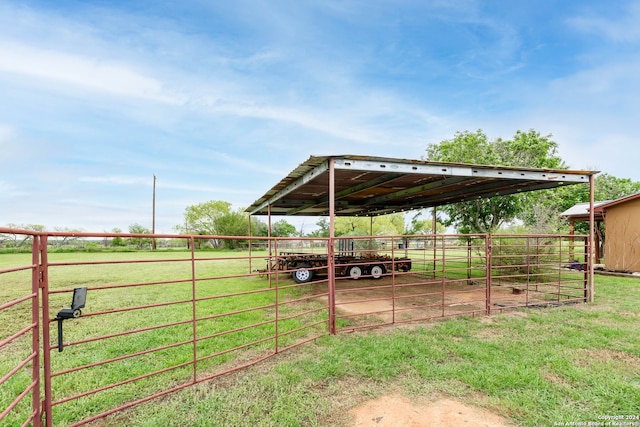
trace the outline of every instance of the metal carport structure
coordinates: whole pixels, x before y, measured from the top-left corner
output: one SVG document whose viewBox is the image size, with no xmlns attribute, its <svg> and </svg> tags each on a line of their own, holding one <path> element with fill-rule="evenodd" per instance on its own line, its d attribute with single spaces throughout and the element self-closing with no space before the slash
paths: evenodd
<svg viewBox="0 0 640 427">
<path fill-rule="evenodd" d="M 417 209 L 429 208 L 482 198 L 488 198 L 582 183 L 590 185 L 589 280 L 589 299 L 593 302 L 594 224 L 593 212 L 594 176 L 598 171 L 542 169 L 437 162 L 357 155 L 328 155 L 324 156 L 311 156 L 253 203 L 245 210 L 251 215 L 266 215 L 270 217 L 274 215 L 299 216 L 328 216 L 330 225 L 330 242 L 335 240 L 334 216 L 375 216 Z M 335 277 L 331 277 L 331 262 L 329 268 L 329 286 L 335 286 Z M 330 260 L 333 253 L 332 242 L 329 249 Z"/>
<path fill-rule="evenodd" d="M 447 163 L 367 156 L 341 155 L 337 156 L 311 156 L 246 209 L 250 215 L 355 216 L 373 216 L 408 210 L 435 207 L 479 198 L 505 195 L 580 183 L 588 183 L 596 171 L 558 170 Z"/>
</svg>

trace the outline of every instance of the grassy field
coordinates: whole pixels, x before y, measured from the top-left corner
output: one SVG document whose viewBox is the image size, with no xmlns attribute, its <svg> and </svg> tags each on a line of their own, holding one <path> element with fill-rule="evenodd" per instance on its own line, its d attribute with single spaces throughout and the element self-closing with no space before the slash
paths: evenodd
<svg viewBox="0 0 640 427">
<path fill-rule="evenodd" d="M 349 426 L 348 410 L 368 399 L 391 392 L 400 392 L 409 396 L 435 399 L 445 396 L 485 408 L 504 416 L 516 426 L 553 426 L 562 423 L 598 423 L 606 416 L 640 416 L 640 280 L 597 276 L 597 296 L 594 304 L 521 311 L 485 318 L 460 318 L 415 327 L 389 328 L 325 338 L 239 373 L 197 386 L 125 412 L 110 420 L 106 425 L 153 426 Z"/>
<path fill-rule="evenodd" d="M 487 318 L 455 319 L 430 324 L 325 337 L 241 372 L 210 381 L 139 406 L 107 419 L 107 425 L 196 425 L 245 426 L 350 425 L 346 410 L 369 398 L 399 390 L 409 396 L 433 398 L 445 395 L 501 413 L 520 426 L 552 425 L 556 422 L 597 421 L 601 415 L 640 414 L 640 314 L 640 280 L 597 276 L 596 304 L 520 312 Z M 172 259 L 161 263 L 61 266 L 50 268 L 50 285 L 53 291 L 89 285 L 87 313 L 120 309 L 133 310 L 79 319 L 65 325 L 66 343 L 121 331 L 186 320 L 193 314 L 190 302 L 135 311 L 134 306 L 191 299 L 191 282 L 160 283 L 190 277 L 191 271 L 190 252 L 148 253 L 51 253 L 50 262 L 139 259 L 143 260 Z M 247 259 L 236 252 L 200 252 L 195 267 L 198 317 L 211 316 L 247 307 L 262 307 L 241 314 L 198 321 L 199 336 L 216 336 L 197 342 L 198 355 L 212 354 L 273 335 L 273 322 L 231 334 L 227 331 L 273 318 L 274 291 L 264 277 L 232 278 L 248 271 Z M 134 358 L 125 358 L 112 364 L 54 378 L 54 400 L 188 361 L 192 354 L 190 323 L 162 329 L 65 348 L 64 353 L 52 352 L 52 368 L 58 371 L 180 342 L 187 343 Z M 192 374 L 188 365 L 142 381 L 54 407 L 55 425 L 64 425 L 184 381 Z M 199 362 L 199 375 L 208 375 L 238 357 L 253 357 L 273 350 L 275 344 L 271 338 L 251 347 L 251 353 L 228 353 Z M 0 303 L 30 290 L 30 271 L 0 275 Z M 4 374 L 28 353 L 29 340 L 20 340 L 5 348 L 0 358 L 0 374 Z M 17 309 L 0 312 L 0 331 L 4 336 L 29 323 L 29 310 Z M 326 319 L 326 310 L 279 322 L 280 333 Z M 0 389 L 0 401 L 3 405 L 30 382 L 30 375 L 21 373 Z M 308 293 L 308 289 L 283 277 L 279 298 L 296 300 Z M 324 324 L 282 338 L 280 347 L 327 332 Z M 298 301 L 282 308 L 280 315 L 291 316 L 318 307 L 317 301 Z M 0 254 L 0 268 L 31 263 L 29 254 Z M 56 310 L 70 304 L 70 292 L 51 294 L 52 318 Z M 115 284 L 154 283 L 125 289 L 100 289 Z M 466 276 L 464 250 L 458 268 L 453 275 Z M 265 254 L 255 253 L 254 268 L 263 268 Z M 216 297 L 240 291 L 251 293 L 222 298 Z M 17 410 L 18 415 L 28 412 L 28 402 Z"/>
<path fill-rule="evenodd" d="M 53 417 L 56 425 L 65 425 L 160 391 L 209 375 L 227 367 L 271 353 L 311 336 L 326 334 L 326 309 L 308 295 L 304 285 L 296 285 L 288 276 L 279 282 L 278 290 L 262 275 L 243 276 L 249 272 L 247 254 L 230 251 L 199 252 L 193 267 L 188 252 L 173 252 L 102 253 L 51 253 L 49 273 L 50 307 L 49 318 L 53 318 L 59 309 L 70 305 L 72 288 L 80 286 L 88 286 L 87 305 L 81 318 L 64 322 L 64 352 L 51 351 L 51 366 L 54 373 L 80 368 L 79 372 L 56 375 L 51 384 L 55 401 L 137 378 L 134 382 L 54 406 Z M 29 325 L 32 320 L 29 301 L 0 312 L 0 340 Z M 0 275 L 0 304 L 29 293 L 31 286 L 30 270 Z M 25 336 L 0 349 L 0 376 L 3 376 L 30 354 L 30 337 Z M 0 402 L 4 409 L 31 381 L 30 369 L 22 369 L 0 388 Z M 30 264 L 30 254 L 2 254 L 0 258 L 0 269 Z M 30 409 L 30 399 L 26 398 L 4 422 L 20 424 Z M 264 268 L 266 253 L 256 253 L 253 268 Z M 56 322 L 50 324 L 52 345 L 57 344 Z M 132 264 L 100 264 L 133 259 L 140 261 Z M 198 340 L 193 340 L 194 325 L 191 321 L 195 313 Z M 95 341 L 90 340 L 119 333 L 128 334 Z M 194 351 L 197 355 L 197 372 L 194 373 Z M 192 266 L 196 276 L 195 284 L 191 281 Z M 147 378 L 139 378 L 150 373 L 164 371 Z M 72 262 L 84 262 L 79 265 L 65 265 Z M 295 304 L 282 304 L 295 299 Z M 297 301 L 306 295 L 310 299 Z M 112 360 L 108 364 L 92 365 Z M 276 323 L 276 310 L 280 319 Z M 276 343 L 276 327 L 279 335 Z M 192 304 L 194 294 L 197 302 Z"/>
</svg>

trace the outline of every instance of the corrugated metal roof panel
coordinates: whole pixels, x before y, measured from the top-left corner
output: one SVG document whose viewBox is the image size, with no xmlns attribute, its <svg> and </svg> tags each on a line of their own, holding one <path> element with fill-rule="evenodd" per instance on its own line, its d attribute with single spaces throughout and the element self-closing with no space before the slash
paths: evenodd
<svg viewBox="0 0 640 427">
<path fill-rule="evenodd" d="M 253 215 L 267 214 L 269 204 L 273 215 L 329 215 L 329 160 L 333 158 L 335 178 L 335 214 L 345 216 L 372 216 L 401 211 L 439 206 L 463 201 L 589 182 L 589 177 L 597 171 L 583 171 L 539 169 L 453 163 L 445 163 L 370 156 L 341 155 L 337 156 L 312 156 L 301 164 L 250 206 L 246 211 Z"/>
</svg>

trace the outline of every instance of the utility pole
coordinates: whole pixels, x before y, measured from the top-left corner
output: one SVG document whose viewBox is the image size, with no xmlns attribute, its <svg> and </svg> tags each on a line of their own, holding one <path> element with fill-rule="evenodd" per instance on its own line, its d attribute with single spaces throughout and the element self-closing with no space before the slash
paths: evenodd
<svg viewBox="0 0 640 427">
<path fill-rule="evenodd" d="M 156 250 L 155 228 L 156 205 L 156 177 L 154 173 L 153 178 L 153 197 L 152 218 L 152 235 L 154 235 L 152 238 L 152 250 Z"/>
</svg>

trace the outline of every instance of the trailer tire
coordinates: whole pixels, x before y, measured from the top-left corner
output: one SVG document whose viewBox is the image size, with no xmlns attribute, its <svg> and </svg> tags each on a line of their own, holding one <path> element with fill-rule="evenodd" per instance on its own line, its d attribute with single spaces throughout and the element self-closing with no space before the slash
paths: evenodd
<svg viewBox="0 0 640 427">
<path fill-rule="evenodd" d="M 369 273 L 373 279 L 379 279 L 386 273 L 386 269 L 384 265 L 378 264 L 371 266 L 369 270 Z"/>
<path fill-rule="evenodd" d="M 314 271 L 309 269 L 312 266 L 305 264 L 296 268 L 292 273 L 292 277 L 295 282 L 299 284 L 310 282 L 313 278 L 314 274 Z"/>
<path fill-rule="evenodd" d="M 347 276 L 355 280 L 359 279 L 363 274 L 363 270 L 361 266 L 355 265 L 354 266 L 350 266 L 347 271 Z"/>
</svg>

